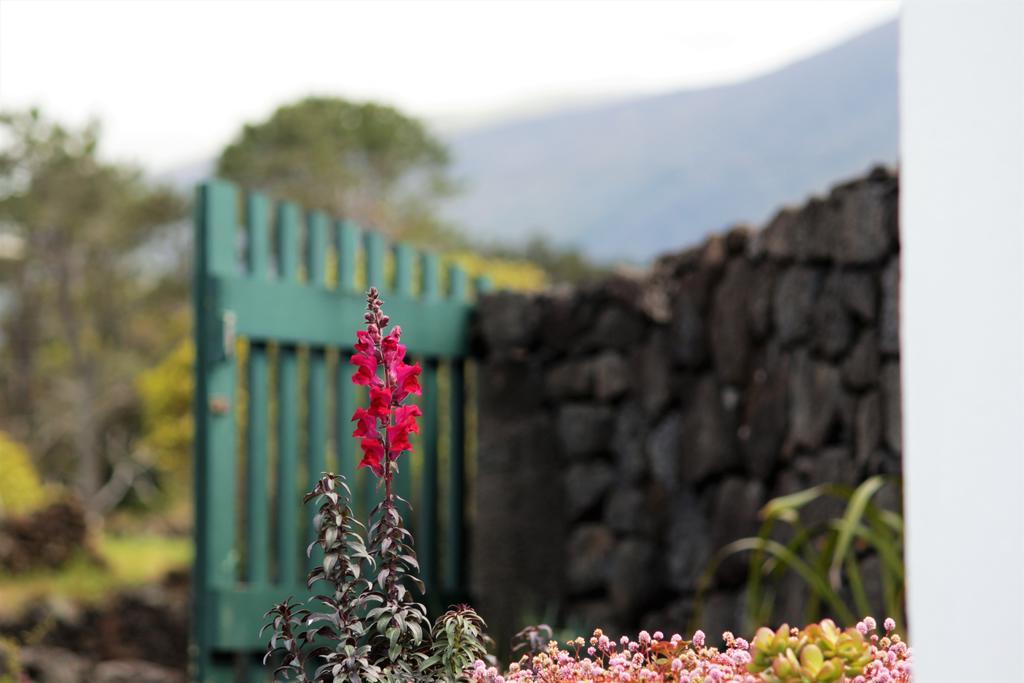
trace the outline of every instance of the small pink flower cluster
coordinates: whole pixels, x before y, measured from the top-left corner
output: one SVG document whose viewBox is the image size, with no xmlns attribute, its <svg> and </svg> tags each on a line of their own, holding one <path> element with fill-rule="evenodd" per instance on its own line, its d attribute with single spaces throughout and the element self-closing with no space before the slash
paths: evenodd
<svg viewBox="0 0 1024 683">
<path fill-rule="evenodd" d="M 697 630 L 688 642 L 676 633 L 666 640 L 660 630 L 652 634 L 642 630 L 635 641 L 623 636 L 617 642 L 597 629 L 587 643 L 582 637 L 566 643 L 564 649 L 552 640 L 543 652 L 522 658 L 503 674 L 479 659 L 468 672 L 471 683 L 508 683 L 529 682 L 566 683 L 584 681 L 595 683 L 631 682 L 670 683 L 762 683 L 781 680 L 769 672 L 751 673 L 751 643 L 728 632 L 723 633 L 724 650 L 706 646 L 704 632 Z M 869 637 L 872 660 L 858 676 L 838 678 L 839 683 L 910 683 L 911 650 L 892 632 L 895 627 L 894 621 L 888 618 L 885 622 L 886 635 L 873 634 Z M 869 617 L 857 624 L 857 630 L 864 636 L 875 629 L 875 621 Z"/>
<path fill-rule="evenodd" d="M 869 616 L 854 627 L 869 640 L 872 660 L 865 668 L 864 673 L 853 678 L 850 683 L 907 683 L 911 681 L 912 649 L 894 632 L 896 624 L 892 618 L 886 618 L 883 623 L 885 634 L 880 636 L 876 631 L 877 625 L 874 619 Z"/>
</svg>

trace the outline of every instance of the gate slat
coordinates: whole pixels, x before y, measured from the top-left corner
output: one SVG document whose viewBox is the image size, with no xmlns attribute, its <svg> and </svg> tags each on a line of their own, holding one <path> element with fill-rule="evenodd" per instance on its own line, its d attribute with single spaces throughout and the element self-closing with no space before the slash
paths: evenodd
<svg viewBox="0 0 1024 683">
<path fill-rule="evenodd" d="M 436 360 L 428 360 L 424 366 L 422 410 L 423 414 L 422 442 L 423 446 L 420 490 L 420 531 L 417 546 L 421 569 L 421 576 L 427 588 L 427 595 L 435 604 L 439 604 L 437 598 L 439 560 L 438 551 L 440 537 L 438 508 L 439 504 L 439 430 L 438 365 Z M 424 252 L 421 257 L 421 280 L 420 297 L 426 305 L 440 299 L 439 257 L 434 253 Z"/>
<path fill-rule="evenodd" d="M 434 602 L 439 596 L 435 593 L 438 559 L 437 555 L 438 533 L 438 438 L 439 434 L 438 415 L 438 365 L 436 360 L 423 360 L 422 382 L 423 386 L 421 428 L 422 459 L 416 551 L 419 558 L 421 578 L 427 589 L 427 596 Z M 411 462 L 407 460 L 405 466 L 411 470 Z"/>
<path fill-rule="evenodd" d="M 299 582 L 298 561 L 300 556 L 299 509 L 295 502 L 300 492 L 298 485 L 298 387 L 299 383 L 297 354 L 294 346 L 281 346 L 278 353 L 277 400 L 278 415 L 277 512 L 277 534 L 278 582 L 286 586 L 294 586 Z M 278 254 L 280 280 L 292 283 L 297 280 L 299 271 L 300 212 L 292 203 L 283 202 L 279 205 L 278 228 Z"/>
<path fill-rule="evenodd" d="M 394 246 L 395 280 L 394 291 L 396 295 L 409 298 L 413 298 L 413 267 L 415 256 L 415 250 L 408 245 L 400 243 Z M 399 465 L 399 469 L 395 484 L 397 494 L 406 500 L 413 509 L 413 467 L 411 462 L 403 458 Z M 410 531 L 415 534 L 417 530 L 416 519 L 412 509 L 406 516 Z"/>
<path fill-rule="evenodd" d="M 352 510 L 360 510 L 363 503 L 359 498 L 360 491 L 356 484 L 356 444 L 352 436 L 351 417 L 356 408 L 354 388 L 351 382 L 354 369 L 350 364 L 351 352 L 342 350 L 339 354 L 336 376 L 336 415 L 335 434 L 339 473 L 346 477 L 352 493 Z M 353 223 L 346 221 L 341 221 L 336 224 L 336 244 L 338 260 L 338 287 L 340 291 L 358 292 L 357 267 L 359 251 L 359 231 Z M 350 344 L 352 340 L 342 340 Z"/>
<path fill-rule="evenodd" d="M 385 280 L 385 257 L 386 245 L 383 237 L 377 232 L 365 232 L 364 237 L 366 268 L 366 288 L 375 287 L 382 292 L 388 291 Z"/>
<path fill-rule="evenodd" d="M 252 343 L 249 350 L 248 370 L 247 460 L 246 577 L 251 583 L 266 583 L 269 579 L 269 520 L 268 403 L 268 361 L 266 344 Z M 246 221 L 249 277 L 266 280 L 269 276 L 269 201 L 255 192 L 247 195 Z"/>
<path fill-rule="evenodd" d="M 464 557 L 465 551 L 465 521 L 464 517 L 465 495 L 465 438 L 464 389 L 465 385 L 464 362 L 460 359 L 453 359 L 450 364 L 448 409 L 449 429 L 447 468 L 447 491 L 448 503 L 446 522 L 447 555 L 445 565 L 444 589 L 451 598 L 463 590 L 465 585 Z M 465 271 L 453 265 L 449 270 L 449 298 L 463 302 L 467 296 L 467 276 Z"/>
<path fill-rule="evenodd" d="M 327 387 L 325 351 L 322 347 L 310 348 L 307 406 L 307 460 L 306 464 L 307 478 L 306 489 L 312 489 L 315 483 L 326 469 L 327 427 Z M 329 221 L 323 213 L 315 212 L 309 218 L 309 234 L 307 242 L 307 270 L 310 288 L 318 289 L 326 288 L 326 267 L 328 231 Z M 310 570 L 322 561 L 322 551 L 317 547 L 308 559 L 307 566 Z M 314 541 L 315 531 L 311 529 L 307 534 L 306 544 Z"/>
<path fill-rule="evenodd" d="M 338 221 L 336 225 L 336 245 L 338 260 L 338 287 L 344 291 L 358 291 L 357 274 L 357 269 L 359 246 L 359 231 L 355 224 L 348 221 Z"/>
</svg>

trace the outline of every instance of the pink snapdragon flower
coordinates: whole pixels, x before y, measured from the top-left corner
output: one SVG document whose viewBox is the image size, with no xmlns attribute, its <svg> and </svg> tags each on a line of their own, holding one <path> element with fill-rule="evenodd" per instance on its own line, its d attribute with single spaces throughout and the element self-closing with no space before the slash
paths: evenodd
<svg viewBox="0 0 1024 683">
<path fill-rule="evenodd" d="M 405 363 L 406 347 L 401 342 L 401 329 L 398 325 L 385 335 L 384 331 L 391 320 L 381 310 L 382 302 L 376 289 L 371 287 L 367 296 L 366 329 L 357 331 L 357 339 L 350 363 L 357 368 L 352 380 L 355 385 L 368 387 L 370 400 L 368 408 L 357 408 L 352 418 L 356 425 L 353 435 L 359 439 L 363 456 L 358 467 L 367 467 L 377 476 L 386 480 L 390 492 L 390 476 L 393 465 L 402 453 L 411 451 L 410 434 L 420 432 L 416 419 L 423 414 L 416 405 L 404 405 L 403 401 L 411 395 L 422 395 L 419 381 L 420 365 Z"/>
</svg>

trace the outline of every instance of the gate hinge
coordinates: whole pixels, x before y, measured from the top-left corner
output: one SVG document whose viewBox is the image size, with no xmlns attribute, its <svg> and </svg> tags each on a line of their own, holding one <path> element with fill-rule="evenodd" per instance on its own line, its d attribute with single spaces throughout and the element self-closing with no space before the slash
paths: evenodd
<svg viewBox="0 0 1024 683">
<path fill-rule="evenodd" d="M 237 315 L 232 311 L 224 311 L 222 315 L 222 329 L 223 351 L 225 359 L 233 357 L 235 350 L 236 337 Z"/>
</svg>

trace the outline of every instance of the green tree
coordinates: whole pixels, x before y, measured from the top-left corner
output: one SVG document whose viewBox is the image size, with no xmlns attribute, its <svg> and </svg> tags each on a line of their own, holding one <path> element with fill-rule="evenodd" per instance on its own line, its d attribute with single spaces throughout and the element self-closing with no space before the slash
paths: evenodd
<svg viewBox="0 0 1024 683">
<path fill-rule="evenodd" d="M 155 242 L 160 230 L 185 216 L 185 202 L 172 192 L 151 186 L 138 170 L 98 159 L 99 127 L 94 123 L 77 130 L 57 124 L 35 110 L 0 114 L 0 231 L 8 242 L 17 241 L 20 249 L 3 262 L 3 306 L 0 310 L 0 426 L 27 443 L 48 474 L 72 478 L 83 498 L 100 509 L 139 469 L 131 466 L 138 429 L 138 402 L 133 380 L 135 373 L 163 354 L 185 330 L 184 306 L 186 281 Z"/>
<path fill-rule="evenodd" d="M 451 246 L 462 243 L 458 235 L 438 218 L 437 203 L 454 190 L 448 174 L 449 158 L 446 147 L 420 122 L 391 107 L 373 102 L 356 102 L 330 97 L 310 97 L 279 107 L 266 121 L 245 125 L 235 140 L 222 151 L 217 164 L 217 174 L 247 187 L 263 190 L 274 197 L 292 200 L 308 208 L 322 209 L 333 215 L 345 217 L 397 237 Z"/>
</svg>

